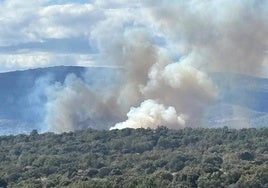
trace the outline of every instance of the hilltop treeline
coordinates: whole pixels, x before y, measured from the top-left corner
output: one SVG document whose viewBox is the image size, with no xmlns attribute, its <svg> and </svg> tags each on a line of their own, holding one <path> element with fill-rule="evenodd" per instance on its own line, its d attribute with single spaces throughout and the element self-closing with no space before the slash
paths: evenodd
<svg viewBox="0 0 268 188">
<path fill-rule="evenodd" d="M 137 129 L 109 130 L 98 131 L 89 129 L 77 132 L 64 133 L 59 135 L 51 133 L 40 134 L 36 131 L 32 131 L 30 135 L 0 136 L 0 187 L 108 187 L 140 188 L 159 187 L 234 187 L 268 187 L 268 128 L 256 129 L 244 129 L 238 130 L 225 128 L 211 129 L 200 128 L 196 129 L 187 128 L 175 131 L 160 127 L 155 130 L 147 129 Z"/>
</svg>

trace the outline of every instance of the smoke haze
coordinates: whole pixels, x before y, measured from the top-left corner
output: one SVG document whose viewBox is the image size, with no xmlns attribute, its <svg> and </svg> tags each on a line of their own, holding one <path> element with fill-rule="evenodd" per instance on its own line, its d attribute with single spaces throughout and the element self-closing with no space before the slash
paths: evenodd
<svg viewBox="0 0 268 188">
<path fill-rule="evenodd" d="M 86 81 L 89 74 L 85 74 L 84 79 L 79 78 L 69 74 L 64 83 L 48 87 L 47 91 L 48 101 L 46 105 L 46 117 L 45 121 L 50 130 L 58 133 L 77 130 L 89 127 L 100 129 L 120 129 L 128 127 L 135 128 L 144 127 L 156 128 L 162 125 L 175 129 L 200 126 L 204 112 L 211 103 L 216 100 L 219 94 L 217 86 L 210 76 L 210 72 L 231 72 L 259 76 L 263 74 L 262 70 L 267 66 L 268 24 L 268 5 L 266 1 L 241 1 L 222 0 L 212 1 L 205 0 L 173 1 L 157 1 L 143 2 L 135 1 L 120 1 L 112 3 L 108 1 L 95 1 L 92 6 L 97 6 L 105 10 L 105 19 L 95 24 L 90 31 L 90 41 L 97 48 L 100 55 L 96 61 L 97 65 L 118 67 L 117 74 L 113 75 L 113 83 L 106 82 L 95 88 L 88 85 Z M 112 77 L 103 74 L 104 80 L 108 80 Z M 116 8 L 106 10 L 110 3 Z"/>
</svg>

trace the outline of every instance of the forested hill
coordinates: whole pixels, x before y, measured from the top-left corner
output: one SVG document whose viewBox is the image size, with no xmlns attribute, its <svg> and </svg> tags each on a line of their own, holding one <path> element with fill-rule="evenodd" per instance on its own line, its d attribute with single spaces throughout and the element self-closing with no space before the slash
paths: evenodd
<svg viewBox="0 0 268 188">
<path fill-rule="evenodd" d="M 36 131 L 32 131 L 30 135 L 0 136 L 0 187 L 108 187 L 122 187 L 126 188 L 137 187 L 199 187 L 203 188 L 212 187 L 268 187 L 268 128 L 256 129 L 228 129 L 227 127 L 215 129 L 193 129 L 189 128 L 175 131 L 160 126 L 157 130 L 145 129 L 128 129 L 108 131 L 107 130 L 99 131 L 89 129 L 83 131 L 66 133 L 58 135 L 51 133 L 40 134 Z"/>
</svg>

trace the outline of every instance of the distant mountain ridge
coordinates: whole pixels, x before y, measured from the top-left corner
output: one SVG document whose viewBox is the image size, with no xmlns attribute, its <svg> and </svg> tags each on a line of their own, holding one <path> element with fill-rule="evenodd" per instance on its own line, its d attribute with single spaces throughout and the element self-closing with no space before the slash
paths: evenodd
<svg viewBox="0 0 268 188">
<path fill-rule="evenodd" d="M 220 100 L 224 102 L 241 106 L 258 111 L 263 112 L 268 112 L 268 79 L 239 74 L 229 73 L 214 73 L 210 75 L 214 82 L 218 87 L 220 92 Z"/>
<path fill-rule="evenodd" d="M 83 72 L 85 71 L 85 67 L 72 67 L 61 66 L 55 67 L 32 69 L 23 71 L 17 71 L 4 73 L 0 73 L 0 103 L 2 107 L 0 109 L 0 118 L 14 119 L 14 114 L 18 118 L 23 118 L 23 111 L 20 110 L 21 107 L 28 107 L 33 99 L 28 98 L 37 85 L 38 80 L 43 79 L 47 79 L 47 82 L 51 83 L 58 82 L 63 82 L 67 74 L 72 73 L 76 74 L 78 76 L 82 76 Z"/>
<path fill-rule="evenodd" d="M 87 83 L 92 85 L 96 84 L 103 79 L 103 74 L 107 75 L 113 71 L 111 68 L 99 67 L 90 67 L 68 66 L 59 66 L 55 67 L 41 68 L 1 73 L 0 74 L 0 134 L 15 134 L 23 132 L 29 132 L 33 129 L 40 129 L 40 123 L 42 123 L 44 114 L 44 102 L 46 101 L 45 90 L 45 86 L 55 84 L 56 82 L 63 83 L 68 74 L 74 74 L 79 78 L 83 79 L 85 71 L 86 73 L 93 76 L 87 78 Z"/>
<path fill-rule="evenodd" d="M 218 88 L 219 92 L 219 96 L 217 100 L 208 108 L 204 118 L 204 124 L 210 127 L 219 127 L 226 126 L 238 128 L 247 127 L 267 127 L 268 119 L 268 79 L 239 74 L 229 73 L 211 73 L 210 76 L 215 84 Z"/>
<path fill-rule="evenodd" d="M 114 72 L 118 69 L 102 67 L 88 67 L 62 66 L 52 67 L 0 73 L 0 134 L 15 134 L 29 132 L 33 129 L 40 129 L 40 123 L 42 123 L 44 116 L 44 104 L 46 100 L 45 91 L 45 86 L 57 83 L 55 82 L 63 83 L 67 75 L 72 73 L 84 80 L 85 72 L 87 75 L 87 83 L 92 86 L 102 84 L 104 79 L 107 82 L 113 82 Z M 211 73 L 210 76 L 219 89 L 219 98 L 206 110 L 204 118 L 203 125 L 211 127 L 232 126 L 241 123 L 246 124 L 250 127 L 258 127 L 267 126 L 268 120 L 268 79 L 236 74 L 226 73 Z"/>
</svg>

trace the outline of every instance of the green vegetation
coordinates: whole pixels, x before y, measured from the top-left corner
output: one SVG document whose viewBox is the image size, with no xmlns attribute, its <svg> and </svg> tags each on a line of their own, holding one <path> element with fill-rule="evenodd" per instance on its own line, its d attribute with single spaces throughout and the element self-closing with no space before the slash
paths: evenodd
<svg viewBox="0 0 268 188">
<path fill-rule="evenodd" d="M 130 129 L 107 131 L 97 131 L 89 129 L 77 132 L 64 133 L 59 135 L 51 133 L 39 134 L 35 131 L 28 135 L 4 136 L 0 137 L 0 187 L 89 187 L 147 188 L 162 187 L 199 187 L 204 188 L 211 187 L 242 187 L 268 187 L 268 128 L 234 130 L 226 127 L 217 129 L 206 129 L 202 128 L 194 129 L 189 128 L 175 131 L 160 126 L 157 130 L 145 129 Z"/>
</svg>

